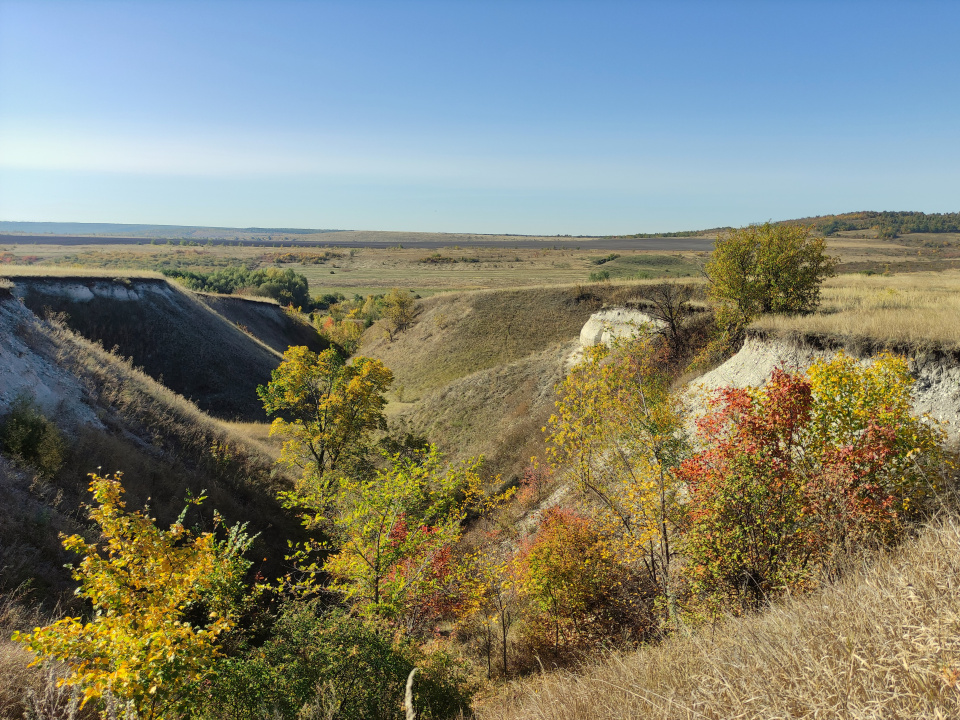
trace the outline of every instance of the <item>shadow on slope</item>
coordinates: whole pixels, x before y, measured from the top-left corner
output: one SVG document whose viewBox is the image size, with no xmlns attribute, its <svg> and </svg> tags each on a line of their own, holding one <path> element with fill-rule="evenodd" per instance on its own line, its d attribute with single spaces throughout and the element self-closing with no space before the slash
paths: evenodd
<svg viewBox="0 0 960 720">
<path fill-rule="evenodd" d="M 277 352 L 237 327 L 199 300 L 196 295 L 160 279 L 139 278 L 135 279 L 82 277 L 70 278 L 18 276 L 14 278 L 14 292 L 36 315 L 60 314 L 69 327 L 86 338 L 129 358 L 147 374 L 183 396 L 191 399 L 204 411 L 221 418 L 263 422 L 266 417 L 256 393 L 256 387 L 269 381 L 271 371 L 281 362 Z"/>
<path fill-rule="evenodd" d="M 289 347 L 294 345 L 307 346 L 311 351 L 319 353 L 329 347 L 329 343 L 319 335 L 314 327 L 307 321 L 285 311 L 279 304 L 272 300 L 249 298 L 232 295 L 222 295 L 198 293 L 197 298 L 220 315 L 277 352 L 282 353 Z"/>
<path fill-rule="evenodd" d="M 62 468 L 51 477 L 42 477 L 30 469 L 0 462 L 0 592 L 29 581 L 40 599 L 70 599 L 65 592 L 72 584 L 62 565 L 70 560 L 60 547 L 57 532 L 86 528 L 82 505 L 88 501 L 88 473 L 123 471 L 128 505 L 134 509 L 146 506 L 162 526 L 171 523 L 182 510 L 187 493 L 208 495 L 208 502 L 188 516 L 188 524 L 210 527 L 215 509 L 230 523 L 248 522 L 251 534 L 260 534 L 250 556 L 270 576 L 282 572 L 287 540 L 301 538 L 300 524 L 280 507 L 274 496 L 288 482 L 276 472 L 271 449 L 201 412 L 197 407 L 132 366 L 130 362 L 77 335 L 55 320 L 42 321 L 14 299 L 0 300 L 0 354 L 15 357 L 21 365 L 16 376 L 0 373 L 0 414 L 5 413 L 13 396 L 29 391 L 44 414 L 54 420 L 65 435 L 67 448 Z"/>
</svg>

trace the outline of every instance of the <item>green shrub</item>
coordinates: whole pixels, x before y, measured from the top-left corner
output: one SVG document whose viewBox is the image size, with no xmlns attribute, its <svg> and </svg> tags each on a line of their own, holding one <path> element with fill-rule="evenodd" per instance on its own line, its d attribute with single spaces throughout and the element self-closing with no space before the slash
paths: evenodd
<svg viewBox="0 0 960 720">
<path fill-rule="evenodd" d="M 9 411 L 0 426 L 0 447 L 4 453 L 10 456 L 16 461 L 31 466 L 44 476 L 51 476 L 57 472 L 63 464 L 65 444 L 62 434 L 55 424 L 42 414 L 31 397 L 21 395 L 13 402 Z"/>
<path fill-rule="evenodd" d="M 407 677 L 415 665 L 419 670 L 414 683 L 414 702 L 420 719 L 455 717 L 469 706 L 470 696 L 458 667 L 443 653 L 424 654 L 412 643 L 401 640 L 339 610 L 325 610 L 316 602 L 288 604 L 281 612 L 268 641 L 240 656 L 220 662 L 218 677 L 207 693 L 209 702 L 200 715 L 211 720 L 258 720 L 263 717 L 296 718 L 306 716 L 335 717 L 339 720 L 399 720 L 404 717 L 403 702 Z"/>
</svg>

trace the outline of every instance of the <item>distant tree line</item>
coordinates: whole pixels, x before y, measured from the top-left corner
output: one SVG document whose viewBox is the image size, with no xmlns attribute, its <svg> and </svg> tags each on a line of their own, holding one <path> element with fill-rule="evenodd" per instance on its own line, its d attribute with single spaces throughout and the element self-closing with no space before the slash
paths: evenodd
<svg viewBox="0 0 960 720">
<path fill-rule="evenodd" d="M 831 235 L 842 231 L 875 229 L 880 237 L 892 238 L 903 234 L 916 233 L 960 233 L 960 213 L 940 213 L 928 214 L 921 212 L 862 212 L 816 218 L 813 226 L 824 235 Z"/>
</svg>

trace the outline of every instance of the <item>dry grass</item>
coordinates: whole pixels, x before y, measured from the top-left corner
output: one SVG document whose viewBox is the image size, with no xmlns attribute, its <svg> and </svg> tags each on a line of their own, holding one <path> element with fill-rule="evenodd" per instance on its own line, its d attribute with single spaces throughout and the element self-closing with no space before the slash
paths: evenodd
<svg viewBox="0 0 960 720">
<path fill-rule="evenodd" d="M 960 271 L 922 272 L 888 276 L 841 275 L 827 281 L 823 287 L 821 308 L 815 313 L 805 316 L 766 316 L 754 322 L 751 328 L 777 334 L 820 334 L 868 338 L 880 342 L 926 345 L 936 344 L 946 347 L 960 346 Z"/>
<path fill-rule="evenodd" d="M 59 277 L 89 279 L 107 279 L 111 280 L 124 279 L 165 279 L 161 273 L 150 271 L 99 269 L 95 267 L 73 267 L 34 265 L 2 265 L 0 269 L 0 277 L 7 278 L 42 278 Z"/>
<path fill-rule="evenodd" d="M 505 365 L 561 343 L 577 338 L 586 320 L 604 305 L 642 301 L 644 290 L 659 282 L 652 280 L 627 283 L 609 283 L 489 290 L 438 295 L 419 302 L 415 324 L 391 342 L 382 327 L 376 324 L 365 333 L 359 354 L 379 358 L 391 369 L 396 377 L 395 388 L 402 386 L 402 394 L 409 402 L 426 392 L 478 371 Z"/>
<path fill-rule="evenodd" d="M 728 621 L 638 652 L 609 658 L 578 673 L 560 672 L 512 684 L 477 708 L 476 720 L 566 720 L 648 718 L 676 719 L 771 718 L 906 718 L 943 719 L 960 717 L 960 529 L 954 516 L 928 527 L 918 539 L 814 595 L 788 600 L 760 615 Z"/>
<path fill-rule="evenodd" d="M 544 447 L 543 427 L 554 410 L 555 386 L 564 376 L 564 360 L 576 344 L 568 341 L 517 361 L 469 375 L 428 393 L 417 403 L 391 405 L 392 420 L 438 444 L 449 457 L 456 460 L 483 455 L 486 461 L 485 470 L 492 475 L 500 475 L 506 480 L 516 478 L 534 455 L 542 456 Z"/>
<path fill-rule="evenodd" d="M 24 708 L 23 701 L 25 693 L 29 690 L 40 691 L 43 685 L 43 676 L 39 670 L 27 667 L 33 658 L 32 654 L 10 639 L 13 632 L 31 630 L 43 620 L 36 608 L 28 608 L 20 591 L 14 591 L 0 595 L 0 719 L 4 720 L 22 717 Z"/>
</svg>

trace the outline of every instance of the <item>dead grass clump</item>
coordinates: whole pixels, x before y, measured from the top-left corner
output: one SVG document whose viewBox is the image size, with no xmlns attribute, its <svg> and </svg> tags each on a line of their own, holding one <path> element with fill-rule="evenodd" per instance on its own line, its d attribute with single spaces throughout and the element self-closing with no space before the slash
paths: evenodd
<svg viewBox="0 0 960 720">
<path fill-rule="evenodd" d="M 547 719 L 564 720 L 647 718 L 677 719 L 776 718 L 954 718 L 960 716 L 960 522 L 954 515 L 932 524 L 916 539 L 814 595 L 787 600 L 758 615 L 724 622 L 634 653 L 614 656 L 576 672 L 559 672 L 511 684 L 476 708 L 477 720 Z"/>
<path fill-rule="evenodd" d="M 44 686 L 42 671 L 27 666 L 34 659 L 32 654 L 10 639 L 13 632 L 31 630 L 43 621 L 38 609 L 28 607 L 25 600 L 23 587 L 0 595 L 0 718 L 5 719 L 22 718 L 25 707 L 23 701 L 28 691 L 41 692 Z"/>
<path fill-rule="evenodd" d="M 960 271 L 946 271 L 941 273 L 921 272 L 889 276 L 879 275 L 840 275 L 825 282 L 822 289 L 822 304 L 816 313 L 803 316 L 770 315 L 760 318 L 752 324 L 752 328 L 777 334 L 814 334 L 869 338 L 873 341 L 928 346 L 932 344 L 950 348 L 960 346 Z"/>
</svg>

